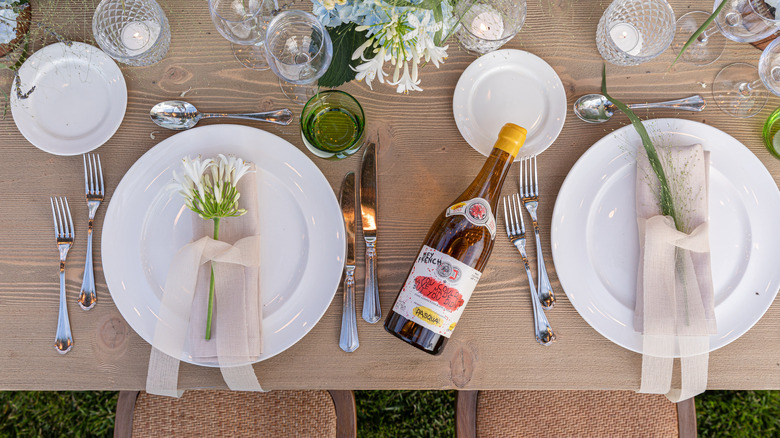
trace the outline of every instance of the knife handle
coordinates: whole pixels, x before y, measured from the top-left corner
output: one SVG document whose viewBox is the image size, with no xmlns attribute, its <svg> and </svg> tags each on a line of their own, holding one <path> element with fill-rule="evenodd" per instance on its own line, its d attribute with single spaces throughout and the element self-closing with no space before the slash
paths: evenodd
<svg viewBox="0 0 780 438">
<path fill-rule="evenodd" d="M 354 351 L 359 347 L 359 343 L 357 329 L 355 303 L 355 288 L 354 273 L 355 267 L 348 266 L 345 271 L 345 277 L 343 285 L 344 290 L 343 301 L 343 306 L 342 321 L 339 345 L 342 350 L 349 353 Z"/>
<path fill-rule="evenodd" d="M 365 257 L 366 267 L 364 297 L 362 316 L 365 321 L 372 324 L 378 322 L 382 316 L 379 296 L 376 265 L 377 254 L 376 253 L 376 238 L 365 238 L 366 246 L 366 255 Z"/>
</svg>

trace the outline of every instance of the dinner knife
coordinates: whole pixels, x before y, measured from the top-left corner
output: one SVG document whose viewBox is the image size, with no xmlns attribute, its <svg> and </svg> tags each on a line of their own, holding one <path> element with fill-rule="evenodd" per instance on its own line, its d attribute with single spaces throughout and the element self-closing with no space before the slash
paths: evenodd
<svg viewBox="0 0 780 438">
<path fill-rule="evenodd" d="M 342 184 L 340 196 L 340 203 L 345 226 L 346 248 L 345 273 L 343 285 L 343 309 L 341 330 L 339 344 L 340 348 L 346 352 L 354 352 L 359 346 L 356 318 L 355 299 L 355 282 L 354 277 L 355 267 L 355 233 L 356 229 L 355 216 L 356 201 L 355 182 L 355 172 L 348 172 L 345 177 Z"/>
<path fill-rule="evenodd" d="M 369 143 L 363 156 L 360 179 L 360 200 L 363 234 L 366 245 L 365 262 L 366 266 L 364 296 L 362 315 L 363 319 L 371 324 L 379 321 L 381 317 L 381 307 L 379 297 L 376 263 L 377 259 L 376 246 L 376 239 L 377 223 L 376 218 L 377 204 L 376 155 L 375 143 Z"/>
</svg>

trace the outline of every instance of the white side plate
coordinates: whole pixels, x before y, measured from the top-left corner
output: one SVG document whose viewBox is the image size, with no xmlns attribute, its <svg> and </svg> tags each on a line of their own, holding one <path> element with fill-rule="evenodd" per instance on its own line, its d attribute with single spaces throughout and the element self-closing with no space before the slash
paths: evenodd
<svg viewBox="0 0 780 438">
<path fill-rule="evenodd" d="M 453 99 L 453 112 L 458 129 L 465 140 L 476 150 L 486 156 L 490 154 L 501 128 L 507 123 L 514 123 L 528 130 L 527 138 L 516 159 L 539 154 L 548 148 L 560 134 L 566 118 L 567 107 L 565 91 L 559 77 L 549 64 L 535 55 L 520 50 L 502 49 L 484 55 L 475 60 L 462 74 L 456 86 Z"/>
<path fill-rule="evenodd" d="M 63 43 L 52 44 L 33 53 L 20 68 L 21 92 L 25 93 L 35 87 L 27 99 L 19 99 L 15 80 L 12 88 L 10 98 L 12 115 L 19 130 L 28 141 L 43 151 L 57 155 L 78 155 L 95 149 L 110 139 L 119 127 L 123 119 L 127 104 L 127 92 L 125 80 L 117 64 L 108 56 L 97 48 L 83 43 L 73 42 L 70 47 Z"/>
</svg>

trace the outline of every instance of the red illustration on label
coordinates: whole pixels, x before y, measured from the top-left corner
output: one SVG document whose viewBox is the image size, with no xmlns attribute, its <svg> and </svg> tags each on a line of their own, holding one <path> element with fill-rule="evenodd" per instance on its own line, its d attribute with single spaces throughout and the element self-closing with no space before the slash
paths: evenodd
<svg viewBox="0 0 780 438">
<path fill-rule="evenodd" d="M 414 281 L 415 283 L 415 289 L 428 298 L 442 306 L 449 311 L 454 312 L 464 304 L 464 300 L 462 295 L 457 289 L 449 287 L 433 278 L 429 277 L 417 276 Z"/>
<path fill-rule="evenodd" d="M 487 209 L 482 204 L 476 203 L 469 208 L 469 213 L 471 217 L 479 221 L 485 220 L 487 213 Z"/>
</svg>

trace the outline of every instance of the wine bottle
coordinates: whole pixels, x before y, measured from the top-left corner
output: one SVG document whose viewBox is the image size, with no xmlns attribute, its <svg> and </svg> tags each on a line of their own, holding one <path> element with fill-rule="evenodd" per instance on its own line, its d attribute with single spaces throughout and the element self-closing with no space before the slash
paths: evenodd
<svg viewBox="0 0 780 438">
<path fill-rule="evenodd" d="M 460 196 L 440 214 L 430 229 L 419 253 L 384 325 L 387 331 L 404 341 L 422 350 L 435 355 L 442 351 L 471 295 L 474 290 L 491 253 L 496 235 L 496 221 L 494 215 L 504 181 L 518 152 L 525 140 L 527 131 L 522 127 L 509 123 L 502 128 L 492 151 L 476 178 Z"/>
</svg>

